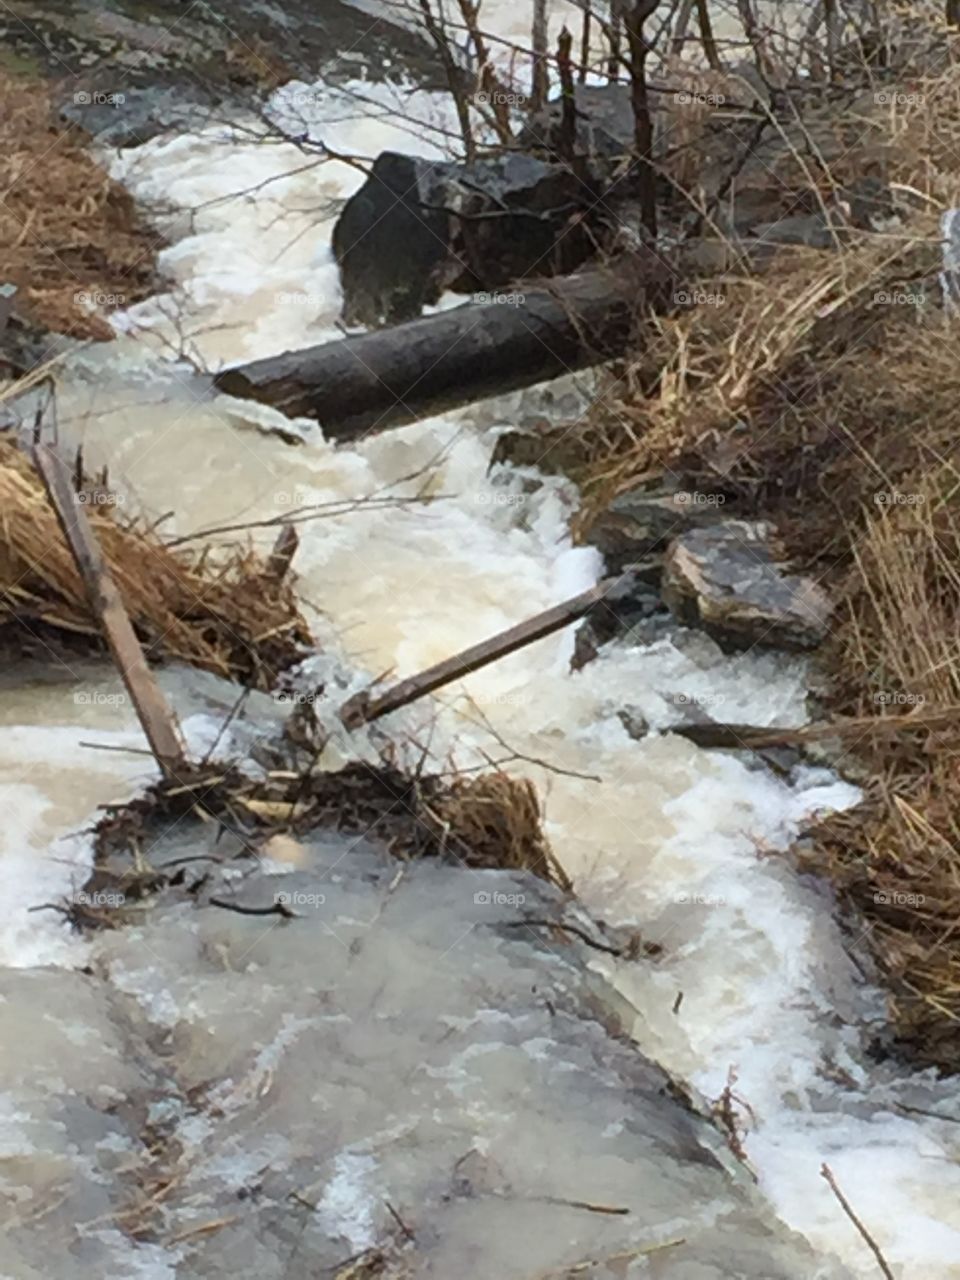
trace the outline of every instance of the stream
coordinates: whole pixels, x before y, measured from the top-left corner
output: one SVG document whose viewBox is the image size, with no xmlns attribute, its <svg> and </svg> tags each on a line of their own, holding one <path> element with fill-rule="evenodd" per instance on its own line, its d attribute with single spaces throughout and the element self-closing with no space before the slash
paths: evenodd
<svg viewBox="0 0 960 1280">
<path fill-rule="evenodd" d="M 782 854 L 814 815 L 856 803 L 858 791 L 827 770 L 799 765 L 782 777 L 746 756 L 704 751 L 660 731 L 633 741 L 617 713 L 631 707 L 657 731 L 682 721 L 684 701 L 705 705 L 718 720 L 801 725 L 806 718 L 806 662 L 760 650 L 731 658 L 701 634 L 665 626 L 656 634 L 608 646 L 578 674 L 569 673 L 574 630 L 547 638 L 365 731 L 333 730 L 324 765 L 369 757 L 387 737 L 441 769 L 516 756 L 505 768 L 536 783 L 552 848 L 593 916 L 637 928 L 664 951 L 655 964 L 588 955 L 589 980 L 606 988 L 640 1053 L 714 1101 L 731 1082 L 746 1131 L 744 1146 L 768 1212 L 822 1258 L 822 1276 L 877 1276 L 876 1261 L 819 1174 L 825 1161 L 901 1280 L 960 1278 L 960 1112 L 953 1083 L 879 1059 L 870 1050 L 884 1023 L 884 995 L 852 962 L 826 888 L 792 871 Z M 498 433 L 530 417 L 577 418 L 596 392 L 586 374 L 335 449 L 305 420 L 301 447 L 283 442 L 274 410 L 212 394 L 207 370 L 335 338 L 341 297 L 329 239 L 339 204 L 363 179 L 344 162 L 311 163 L 288 137 L 308 132 L 339 154 L 371 156 L 388 147 L 439 157 L 454 119 L 447 99 L 398 79 L 286 85 L 270 99 L 271 136 L 253 119 L 207 123 L 104 156 L 168 240 L 161 259 L 170 290 L 115 316 L 117 340 L 76 351 L 59 372 L 56 420 L 63 441 L 83 444 L 89 467 L 105 464 L 125 506 L 159 518 L 168 537 L 268 519 L 304 506 L 358 501 L 357 509 L 303 525 L 295 567 L 318 646 L 297 687 L 326 686 L 318 711 L 332 729 L 337 706 L 381 672 L 407 675 L 591 586 L 603 573 L 598 553 L 570 539 L 579 494 L 569 480 L 489 461 Z M 307 982 L 308 956 L 268 957 L 247 984 L 214 989 L 193 942 L 231 953 L 234 984 L 243 947 L 224 922 L 189 927 L 180 916 L 143 927 L 140 965 L 118 939 L 80 939 L 34 906 L 77 891 L 91 856 L 86 828 L 97 806 L 130 795 L 154 774 L 142 755 L 89 748 L 143 746 L 132 711 L 110 666 L 89 660 L 6 672 L 0 709 L 2 779 L 0 984 L 0 1183 L 23 1210 L 55 1176 L 37 1152 L 75 1161 L 77 1137 L 19 1113 L 12 1078 L 27 1087 L 26 1063 L 41 1061 L 50 1090 L 82 1090 L 89 1071 L 118 1095 L 141 1086 L 142 1062 L 107 1052 L 113 1027 L 76 987 L 84 965 L 101 970 L 159 1036 L 205 1020 L 248 1019 L 266 1080 L 301 1031 L 293 984 Z M 358 1084 L 337 1083 L 342 1137 L 318 1196 L 317 1221 L 345 1257 L 376 1243 L 369 1180 L 405 1177 L 426 1196 L 432 1184 L 415 1150 L 402 1161 L 360 1141 L 375 1090 L 381 1112 L 367 1126 L 399 1134 L 404 1110 L 369 1062 L 379 1054 L 360 1038 L 353 1047 Z M 273 1246 L 204 1243 L 204 1264 L 135 1236 L 46 1269 L 0 1244 L 0 1277 L 147 1277 L 319 1275 L 327 1271 L 272 1270 Z M 524 1018 L 522 983 L 550 962 L 495 943 L 485 956 L 473 926 L 460 938 L 445 914 L 454 871 L 421 870 L 409 892 L 435 904 L 441 963 L 462 987 L 457 1026 L 477 1023 L 478 975 Z M 543 1204 L 515 1218 L 456 1217 L 422 1275 L 490 1278 L 547 1274 L 524 1239 L 563 1231 Z M 161 677 L 195 751 L 213 742 L 237 692 L 216 679 L 170 668 Z M 605 1174 L 601 1117 L 558 1095 L 569 1159 L 610 1198 L 631 1184 Z M 232 1142 L 233 1173 L 289 1158 L 281 1137 L 303 1124 L 289 1095 Z M 413 942 L 424 918 L 403 898 L 381 960 L 415 995 L 423 959 Z M 496 1106 L 512 1106 L 504 1081 L 519 1068 L 494 1033 L 490 1010 L 482 1033 L 500 1047 L 487 1068 L 433 1061 L 469 1111 L 471 1070 L 500 1073 Z M 377 854 L 317 842 L 310 865 L 318 878 L 361 882 Z M 599 1275 L 804 1275 L 758 1259 L 725 1264 L 719 1251 L 716 1271 L 647 1264 Z M 284 717 L 284 704 L 257 694 L 227 740 L 238 751 Z M 228 1056 L 173 1037 L 187 1055 L 183 1091 L 226 1072 Z M 72 1017 L 77 1054 L 38 1031 L 37 997 L 20 984 L 33 974 L 52 1017 Z M 514 1161 L 539 1163 L 547 1186 L 560 1153 L 525 1135 L 518 1115 Z M 311 1025 L 307 1044 L 317 1070 L 344 1046 Z M 341 987 L 340 1017 L 369 997 L 372 975 Z M 413 1033 L 391 1047 L 397 1079 L 421 1051 Z M 102 1179 L 91 1176 L 84 1221 L 104 1215 Z M 196 1120 L 178 1112 L 179 1141 L 203 1143 Z M 437 1126 L 454 1124 L 450 1098 L 434 1103 Z M 519 40 L 522 30 L 506 4 L 495 18 Z M 265 548 L 274 529 L 250 533 Z"/>
</svg>

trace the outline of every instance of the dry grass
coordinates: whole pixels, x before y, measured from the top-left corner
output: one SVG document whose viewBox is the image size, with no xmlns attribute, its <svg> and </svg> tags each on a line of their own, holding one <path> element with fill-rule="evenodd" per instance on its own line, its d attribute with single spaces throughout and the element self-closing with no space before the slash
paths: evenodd
<svg viewBox="0 0 960 1280">
<path fill-rule="evenodd" d="M 108 493 L 96 486 L 85 489 L 87 514 L 136 631 L 151 658 L 183 661 L 255 688 L 271 689 L 279 673 L 301 658 L 311 639 L 289 583 L 272 580 L 253 553 L 239 552 L 220 560 L 203 551 L 193 554 L 167 549 L 154 533 L 121 521 Z M 63 638 L 98 648 L 102 643 L 100 627 L 90 612 L 83 583 L 41 482 L 28 458 L 13 442 L 0 440 L 0 634 L 15 649 L 38 641 L 42 649 Z"/>
<path fill-rule="evenodd" d="M 42 82 L 15 78 L 0 70 L 0 280 L 18 285 L 24 314 L 43 328 L 77 337 L 105 340 L 113 336 L 110 326 L 83 301 L 91 298 L 104 309 L 131 304 L 154 290 L 158 238 L 140 220 L 131 196 L 98 165 L 88 147 L 89 140 L 78 126 L 58 123 L 48 89 Z"/>
<path fill-rule="evenodd" d="M 725 495 L 729 513 L 768 517 L 777 524 L 794 559 L 823 580 L 837 601 L 834 630 L 820 657 L 830 680 L 828 711 L 852 717 L 917 716 L 917 731 L 892 737 L 865 729 L 859 741 L 844 743 L 848 760 L 870 776 L 863 806 L 822 823 L 803 863 L 832 880 L 849 915 L 855 946 L 869 950 L 889 988 L 893 1043 L 915 1061 L 955 1072 L 960 1048 L 960 727 L 938 712 L 960 704 L 960 367 L 956 324 L 939 306 L 940 210 L 960 200 L 960 64 L 950 60 L 939 73 L 898 84 L 907 100 L 884 107 L 868 130 L 869 154 L 915 205 L 905 235 L 851 234 L 842 251 L 783 250 L 764 273 L 731 267 L 724 275 L 697 279 L 696 289 L 724 298 L 661 320 L 654 342 L 584 432 L 588 504 L 584 524 L 615 494 L 669 474 L 686 487 Z M 812 174 L 821 193 L 841 186 L 847 174 Z M 770 198 L 776 205 L 783 192 L 774 182 Z M 855 151 L 845 158 L 846 168 L 858 165 Z"/>
<path fill-rule="evenodd" d="M 432 807 L 442 825 L 443 839 L 452 838 L 455 849 L 464 850 L 471 866 L 529 871 L 569 891 L 573 886 L 553 855 L 542 829 L 540 805 L 536 789 L 529 780 L 516 778 L 499 771 L 457 779 Z"/>
</svg>

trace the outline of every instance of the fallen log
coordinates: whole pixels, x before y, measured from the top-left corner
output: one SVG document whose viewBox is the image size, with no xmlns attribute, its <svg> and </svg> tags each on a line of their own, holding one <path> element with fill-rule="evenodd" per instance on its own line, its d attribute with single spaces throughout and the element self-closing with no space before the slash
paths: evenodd
<svg viewBox="0 0 960 1280">
<path fill-rule="evenodd" d="M 758 726 L 730 723 L 717 723 L 671 726 L 666 732 L 680 736 L 704 749 L 729 749 L 756 750 L 801 745 L 838 739 L 842 741 L 852 738 L 857 740 L 880 736 L 896 736 L 917 731 L 942 733 L 953 732 L 960 721 L 960 707 L 944 707 L 928 710 L 918 709 L 906 714 L 898 715 L 842 718 L 833 722 L 817 722 L 799 727 Z"/>
<path fill-rule="evenodd" d="M 229 395 L 261 401 L 289 414 L 316 419 L 329 439 L 350 440 L 606 361 L 624 352 L 643 313 L 669 304 L 677 288 L 673 273 L 654 252 L 645 249 L 590 271 L 537 284 L 534 289 L 520 284 L 497 300 L 476 302 L 388 328 L 223 370 L 215 378 L 216 387 Z"/>
<path fill-rule="evenodd" d="M 588 590 L 450 657 L 374 696 L 365 690 L 347 700 L 341 708 L 340 717 L 345 726 L 351 729 L 380 718 L 411 703 L 580 619 L 602 603 L 634 585 L 632 575 L 604 580 Z"/>
</svg>

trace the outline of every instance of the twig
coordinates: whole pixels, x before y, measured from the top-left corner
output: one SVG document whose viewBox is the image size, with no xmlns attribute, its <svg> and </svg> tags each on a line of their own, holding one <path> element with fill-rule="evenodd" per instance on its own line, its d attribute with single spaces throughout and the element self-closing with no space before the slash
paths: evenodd
<svg viewBox="0 0 960 1280">
<path fill-rule="evenodd" d="M 299 917 L 283 903 L 277 902 L 267 907 L 249 907 L 234 903 L 218 898 L 210 897 L 208 901 L 210 905 L 239 914 L 249 916 L 261 916 L 278 915 L 286 919 L 294 919 Z"/>
<path fill-rule="evenodd" d="M 595 940 L 584 930 L 574 925 L 555 920 L 530 918 L 519 921 L 512 921 L 502 922 L 499 927 L 506 928 L 538 927 L 554 929 L 571 934 L 590 947 L 600 952 L 617 957 L 625 956 L 629 949 L 625 948 L 618 948 Z"/>
<path fill-rule="evenodd" d="M 384 1204 L 393 1219 L 404 1236 L 409 1241 L 415 1241 L 415 1234 L 411 1228 L 405 1223 L 399 1213 L 389 1201 L 385 1200 Z"/>
<path fill-rule="evenodd" d="M 865 1226 L 856 1214 L 840 1189 L 833 1173 L 825 1163 L 821 1165 L 820 1174 L 827 1182 L 845 1213 L 854 1225 L 867 1245 L 871 1249 L 886 1280 L 895 1280 L 895 1276 L 878 1245 Z"/>
</svg>

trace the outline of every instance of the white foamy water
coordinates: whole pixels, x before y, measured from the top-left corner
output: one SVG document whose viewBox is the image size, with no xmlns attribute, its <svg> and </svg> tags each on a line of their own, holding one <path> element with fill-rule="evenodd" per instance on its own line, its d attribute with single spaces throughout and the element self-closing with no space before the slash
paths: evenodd
<svg viewBox="0 0 960 1280">
<path fill-rule="evenodd" d="M 781 854 L 812 814 L 853 802 L 855 792 L 824 772 L 802 769 L 785 778 L 667 735 L 631 741 L 616 712 L 632 706 L 657 730 L 681 719 L 676 695 L 709 700 L 718 719 L 800 724 L 805 714 L 803 662 L 769 653 L 730 657 L 681 631 L 650 644 L 613 648 L 576 676 L 568 673 L 571 633 L 545 640 L 396 717 L 385 727 L 427 746 L 439 765 L 521 753 L 511 768 L 537 781 L 554 850 L 591 910 L 664 946 L 661 962 L 601 966 L 637 1010 L 634 1034 L 641 1048 L 715 1099 L 734 1071 L 747 1132 L 746 1148 L 764 1190 L 785 1220 L 860 1274 L 873 1274 L 870 1254 L 818 1175 L 824 1160 L 904 1280 L 960 1277 L 960 1174 L 956 1125 L 900 1113 L 900 1103 L 950 1110 L 954 1089 L 870 1062 L 865 1051 L 883 1002 L 848 961 L 824 891 L 793 874 Z M 85 354 L 60 389 L 61 424 L 68 437 L 84 440 L 89 462 L 109 461 L 113 483 L 150 513 L 176 512 L 165 528 L 181 532 L 277 515 L 296 507 L 363 497 L 437 495 L 430 505 L 378 506 L 303 526 L 296 565 L 324 655 L 310 665 L 333 686 L 343 670 L 350 689 L 389 669 L 402 677 L 595 582 L 602 568 L 594 551 L 572 546 L 568 526 L 578 495 L 567 481 L 487 465 L 497 425 L 509 425 L 518 397 L 493 412 L 490 427 L 469 413 L 447 415 L 337 451 L 308 423 L 309 444 L 295 449 L 258 430 L 276 419 L 271 410 L 205 397 L 185 366 L 162 355 L 183 348 L 213 367 L 333 337 L 340 298 L 328 242 L 337 200 L 357 187 L 361 175 L 339 162 L 305 168 L 303 152 L 288 143 L 254 144 L 221 128 L 149 144 L 116 160 L 116 169 L 139 198 L 193 214 L 160 221 L 174 241 L 162 260 L 178 289 L 128 312 L 117 344 Z M 0 753 L 23 766 L 11 796 L 19 816 L 6 832 L 0 874 L 17 880 L 56 832 L 78 821 L 135 769 L 114 756 L 62 766 L 87 728 L 60 696 L 56 713 L 30 697 L 0 734 Z M 310 106 L 314 133 L 337 151 L 372 155 L 387 145 L 440 155 L 437 136 L 360 112 L 356 99 L 294 85 L 274 102 L 278 121 Z M 68 940 L 31 945 L 20 918 L 0 929 L 0 958 L 11 964 L 71 959 Z M 323 1205 L 327 1215 L 355 1215 L 362 1164 L 343 1166 Z M 445 101 L 411 92 L 408 117 L 450 124 Z M 51 875 L 49 893 L 76 873 L 68 864 Z M 329 760 L 365 747 L 340 737 Z M 364 94 L 387 104 L 395 92 L 362 86 Z M 358 1241 L 366 1239 L 364 1219 L 350 1226 Z M 116 741 L 135 740 L 127 723 Z"/>
</svg>

